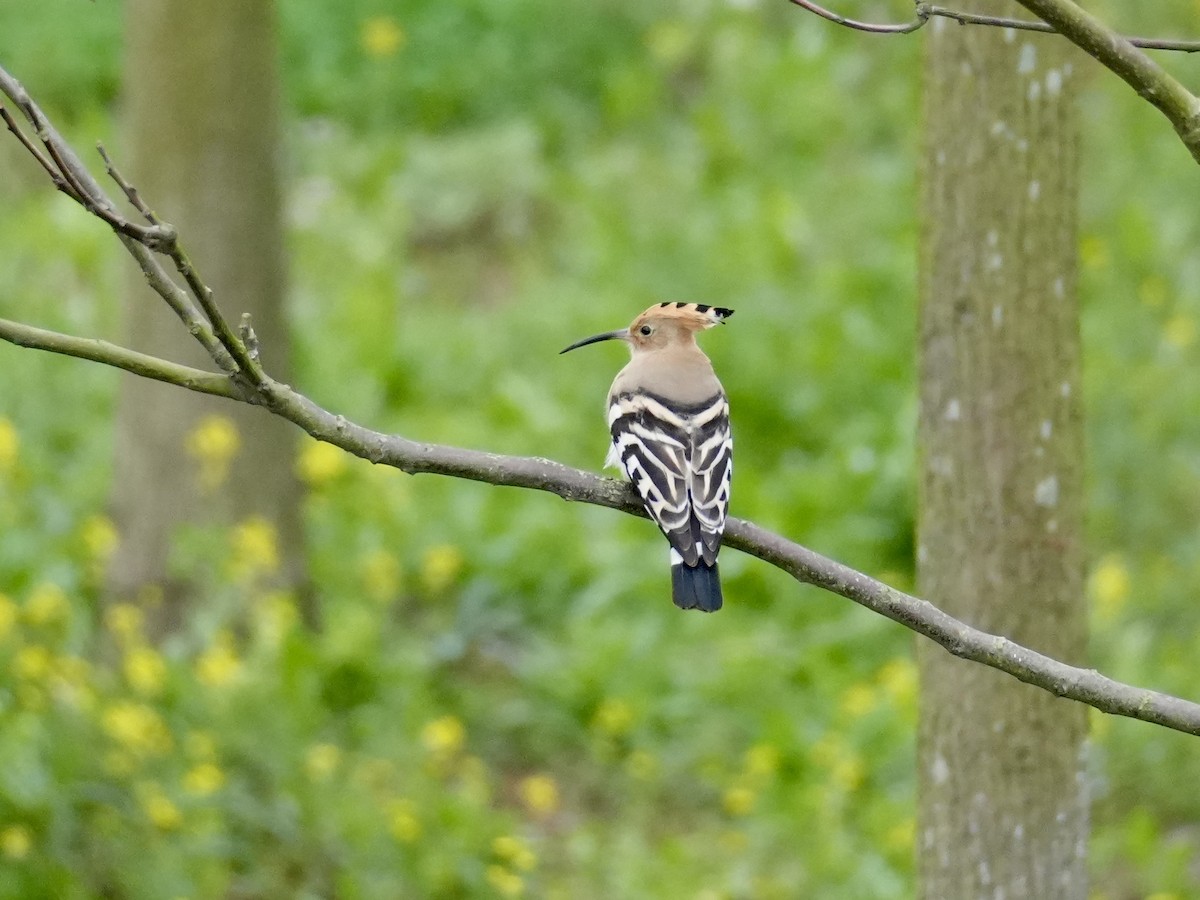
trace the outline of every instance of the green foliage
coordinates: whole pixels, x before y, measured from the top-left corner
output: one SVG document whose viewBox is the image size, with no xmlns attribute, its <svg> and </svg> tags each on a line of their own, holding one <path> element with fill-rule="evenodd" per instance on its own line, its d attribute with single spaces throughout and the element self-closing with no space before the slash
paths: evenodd
<svg viewBox="0 0 1200 900">
<path fill-rule="evenodd" d="M 0 896 L 663 897 L 788 897 L 912 895 L 914 678 L 907 632 L 730 551 L 721 560 L 730 607 L 715 618 L 680 614 L 669 605 L 664 545 L 648 523 L 526 492 L 395 473 L 301 441 L 296 464 L 311 488 L 307 523 L 323 631 L 298 626 L 295 599 L 264 590 L 275 537 L 261 522 L 180 538 L 175 566 L 208 586 L 188 631 L 160 649 L 147 644 L 133 606 L 100 607 L 99 577 L 116 536 L 103 516 L 115 376 L 84 363 L 0 346 Z M 622 356 L 614 346 L 556 357 L 572 339 L 621 324 L 663 297 L 731 304 L 739 316 L 704 340 L 731 395 L 739 456 L 733 510 L 904 588 L 911 579 L 917 38 L 879 43 L 770 4 L 409 3 L 399 18 L 380 2 L 325 3 L 282 3 L 291 168 L 289 211 L 297 385 L 320 403 L 366 424 L 426 440 L 550 457 L 596 469 L 605 452 L 600 400 Z M 1190 588 L 1200 576 L 1195 540 L 1197 301 L 1196 222 L 1184 189 L 1195 166 L 1145 104 L 1099 75 L 1088 104 L 1083 250 L 1096 666 L 1123 679 L 1200 697 L 1191 648 L 1200 623 Z M 1192 738 L 1097 718 L 1095 872 L 1111 897 L 1194 893 L 1197 802 L 1177 786 L 1200 781 Z M 110 235 L 58 197 L 2 185 L 0 314 L 82 334 L 115 335 L 119 253 Z M 119 58 L 115 6 L 77 3 L 53 2 L 0 8 L 0 57 L 88 143 L 106 135 Z"/>
</svg>

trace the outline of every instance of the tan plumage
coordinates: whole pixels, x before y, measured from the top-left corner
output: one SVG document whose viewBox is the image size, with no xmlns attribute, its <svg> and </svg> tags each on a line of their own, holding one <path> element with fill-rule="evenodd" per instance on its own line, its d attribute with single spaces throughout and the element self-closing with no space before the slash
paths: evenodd
<svg viewBox="0 0 1200 900">
<path fill-rule="evenodd" d="M 709 361 L 695 342 L 695 333 L 722 323 L 734 311 L 705 305 L 667 302 L 652 306 L 636 318 L 628 329 L 600 334 L 567 347 L 562 353 L 587 344 L 610 339 L 626 340 L 633 356 L 613 382 L 608 399 L 608 420 L 612 441 L 607 463 L 624 469 L 649 513 L 670 541 L 674 603 L 680 607 L 716 611 L 723 603 L 716 561 L 727 511 L 732 470 L 732 449 L 726 397 Z"/>
</svg>

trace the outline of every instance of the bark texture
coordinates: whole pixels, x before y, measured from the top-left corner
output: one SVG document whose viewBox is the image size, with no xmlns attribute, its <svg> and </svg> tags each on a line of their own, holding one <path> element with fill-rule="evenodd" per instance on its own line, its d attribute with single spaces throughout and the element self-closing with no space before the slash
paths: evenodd
<svg viewBox="0 0 1200 900">
<path fill-rule="evenodd" d="M 282 230 L 275 4 L 234 0 L 129 0 L 126 5 L 125 149 L 117 158 L 148 204 L 185 233 L 188 252 L 234 322 L 242 311 L 249 311 L 273 372 L 287 381 L 287 332 L 283 316 L 285 269 Z M 231 523 L 260 515 L 276 525 L 282 567 L 274 579 L 285 586 L 300 586 L 303 580 L 298 485 L 293 474 L 295 436 L 287 424 L 259 410 L 184 394 L 129 376 L 122 382 L 117 429 L 113 512 L 122 538 L 110 578 L 116 596 L 137 596 L 147 584 L 163 587 L 166 601 L 161 608 L 160 631 L 179 625 L 189 586 L 171 577 L 167 565 L 172 540 L 182 523 Z M 143 275 L 134 268 L 127 279 L 127 332 L 133 348 L 201 367 L 212 366 L 172 314 L 147 291 Z M 204 450 L 188 437 L 211 414 L 233 420 L 240 444 L 223 479 L 210 461 L 205 471 Z"/>
<path fill-rule="evenodd" d="M 1076 279 L 1077 127 L 1074 110 L 1075 52 L 1062 37 L 958 26 L 939 19 L 926 30 L 923 231 L 921 249 L 919 583 L 926 599 L 980 629 L 1010 638 L 1059 659 L 1082 665 L 1086 650 L 1082 518 L 1083 448 Z M 922 689 L 919 740 L 919 873 L 925 898 L 1086 898 L 1087 799 L 1083 765 L 1087 722 L 1084 708 L 968 664 L 923 641 L 919 653 Z M 978 3 L 969 11 L 1013 15 L 1015 4 Z"/>
</svg>

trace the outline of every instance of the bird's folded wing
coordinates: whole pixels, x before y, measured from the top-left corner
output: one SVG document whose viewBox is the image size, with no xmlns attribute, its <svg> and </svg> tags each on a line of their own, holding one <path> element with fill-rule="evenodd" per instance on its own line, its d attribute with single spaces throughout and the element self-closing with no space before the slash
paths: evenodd
<svg viewBox="0 0 1200 900">
<path fill-rule="evenodd" d="M 686 565 L 714 564 L 724 526 L 732 470 L 727 401 L 720 393 L 699 404 L 679 406 L 647 393 L 628 393 L 613 397 L 608 410 L 613 452 L 650 514 Z"/>
</svg>

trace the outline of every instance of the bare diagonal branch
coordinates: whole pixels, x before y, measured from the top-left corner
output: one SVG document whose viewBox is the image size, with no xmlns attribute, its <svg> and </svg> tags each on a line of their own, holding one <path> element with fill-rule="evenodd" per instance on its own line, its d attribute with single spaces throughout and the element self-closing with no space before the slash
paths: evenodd
<svg viewBox="0 0 1200 900">
<path fill-rule="evenodd" d="M 1048 22 L 1007 17 L 967 13 L 917 0 L 915 17 L 908 22 L 896 23 L 872 23 L 853 19 L 831 10 L 811 0 L 788 0 L 793 4 L 837 24 L 863 32 L 881 34 L 906 34 L 919 30 L 931 19 L 939 17 L 951 19 L 963 25 L 978 25 L 1055 34 L 1059 30 Z M 1191 53 L 1200 52 L 1200 41 L 1125 36 L 1126 41 L 1138 48 Z"/>
<path fill-rule="evenodd" d="M 546 491 L 568 500 L 593 504 L 645 517 L 641 502 L 627 483 L 604 478 L 542 458 L 509 456 L 415 441 L 374 431 L 325 410 L 306 397 L 267 376 L 254 356 L 249 323 L 244 323 L 245 342 L 237 337 L 213 302 L 212 294 L 182 254 L 172 257 L 214 324 L 224 329 L 218 340 L 201 319 L 190 299 L 167 274 L 147 245 L 157 238 L 116 228 L 117 236 L 142 267 L 152 288 L 168 303 L 211 354 L 223 374 L 204 372 L 98 340 L 75 337 L 0 319 L 0 339 L 19 346 L 87 359 L 190 390 L 261 405 L 312 435 L 357 456 L 413 474 L 432 473 L 496 485 Z M 785 571 L 799 581 L 845 597 L 932 640 L 956 656 L 989 666 L 1057 695 L 1093 706 L 1101 711 L 1146 721 L 1200 736 L 1200 704 L 1118 682 L 1099 673 L 1060 662 L 1002 637 L 977 630 L 928 603 L 744 520 L 729 519 L 723 542 Z M 111 226 L 109 216 L 99 211 L 100 198 L 113 206 L 67 144 L 49 129 L 55 143 L 54 164 L 42 166 L 53 179 L 59 163 L 72 171 L 67 186 L 95 194 L 84 208 Z M 0 68 L 0 90 L 15 100 L 14 91 L 32 106 L 20 85 Z M 135 191 L 127 181 L 113 174 L 128 198 Z M 36 157 L 41 150 L 28 138 L 21 143 Z M 151 223 L 163 233 L 175 233 L 167 223 Z"/>
<path fill-rule="evenodd" d="M 864 32 L 882 34 L 907 34 L 918 30 L 935 17 L 949 18 L 964 25 L 980 25 L 1061 34 L 1125 81 L 1144 99 L 1162 112 L 1171 123 L 1193 158 L 1200 163 L 1200 99 L 1142 50 L 1147 49 L 1167 50 L 1191 53 L 1200 51 L 1200 41 L 1191 41 L 1122 36 L 1070 0 L 1016 0 L 1023 6 L 1039 17 L 1039 21 L 965 13 L 917 0 L 915 19 L 904 23 L 871 23 L 850 19 L 809 0 L 788 0 L 793 4 L 837 24 Z"/>
<path fill-rule="evenodd" d="M 1070 0 L 1017 0 L 1021 4 L 1122 79 L 1142 97 L 1166 116 L 1195 160 L 1200 163 L 1200 99 L 1138 47 Z"/>
</svg>

